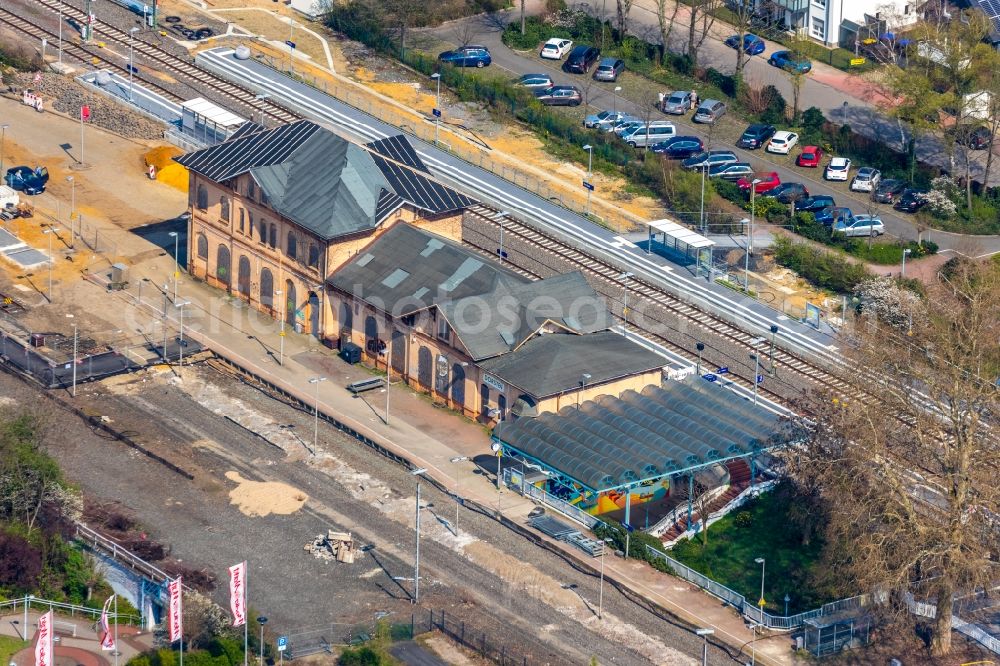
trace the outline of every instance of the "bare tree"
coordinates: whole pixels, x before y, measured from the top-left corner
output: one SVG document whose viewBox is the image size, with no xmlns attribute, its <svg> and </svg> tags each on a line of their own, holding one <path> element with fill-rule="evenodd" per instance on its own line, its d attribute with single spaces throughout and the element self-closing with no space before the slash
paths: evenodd
<svg viewBox="0 0 1000 666">
<path fill-rule="evenodd" d="M 616 0 L 616 18 L 619 40 L 624 40 L 627 35 L 629 16 L 631 9 L 634 0 Z"/>
<path fill-rule="evenodd" d="M 669 47 L 669 40 L 681 3 L 676 0 L 656 0 L 658 27 L 661 46 L 661 59 Z"/>
<path fill-rule="evenodd" d="M 721 4 L 721 0 L 692 0 L 689 7 L 690 11 L 688 26 L 687 54 L 690 59 L 693 68 L 698 66 L 698 60 L 700 49 L 715 23 L 715 12 Z"/>
<path fill-rule="evenodd" d="M 790 76 L 792 84 L 792 121 L 793 125 L 797 123 L 799 117 L 802 87 L 809 72 L 802 72 L 796 67 L 790 72 Z M 790 52 L 797 61 L 804 58 L 805 50 L 805 46 L 808 39 L 802 32 L 796 31 L 795 35 L 788 44 Z"/>
<path fill-rule="evenodd" d="M 735 76 L 740 80 L 748 57 L 744 48 L 745 36 L 750 30 L 751 19 L 754 15 L 755 11 L 754 3 L 750 0 L 737 0 L 729 5 L 733 11 L 735 19 L 734 26 L 736 29 L 738 40 L 736 51 L 737 56 L 736 61 Z"/>
<path fill-rule="evenodd" d="M 826 561 L 835 575 L 866 590 L 882 590 L 898 601 L 912 594 L 936 607 L 931 645 L 935 655 L 946 655 L 951 649 L 952 597 L 998 579 L 1000 563 L 994 558 L 1000 521 L 1000 487 L 996 482 L 997 461 L 1000 457 L 1000 441 L 992 430 L 1000 404 L 994 380 L 1000 370 L 1000 270 L 994 265 L 969 261 L 928 288 L 928 297 L 904 318 L 883 309 L 863 310 L 852 343 L 843 347 L 850 375 L 857 378 L 865 394 L 845 399 L 836 392 L 817 392 L 802 407 L 811 413 L 811 422 L 801 424 L 806 443 L 785 456 L 791 475 L 807 487 L 818 487 L 828 509 Z"/>
</svg>

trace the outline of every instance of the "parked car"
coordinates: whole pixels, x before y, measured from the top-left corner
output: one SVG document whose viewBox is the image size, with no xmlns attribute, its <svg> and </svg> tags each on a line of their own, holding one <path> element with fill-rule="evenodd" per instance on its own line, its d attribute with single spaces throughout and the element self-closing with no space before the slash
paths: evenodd
<svg viewBox="0 0 1000 666">
<path fill-rule="evenodd" d="M 891 204 L 895 203 L 907 188 L 906 182 L 898 179 L 886 179 L 879 183 L 872 195 L 872 199 L 878 203 Z"/>
<path fill-rule="evenodd" d="M 776 133 L 776 128 L 772 125 L 761 123 L 753 123 L 746 129 L 737 142 L 738 147 L 746 149 L 756 149 L 761 147 Z"/>
<path fill-rule="evenodd" d="M 706 167 L 710 168 L 716 166 L 726 164 L 732 164 L 740 161 L 733 151 L 725 150 L 712 150 L 694 155 L 682 161 L 681 166 L 695 170 L 699 170 Z"/>
<path fill-rule="evenodd" d="M 813 214 L 817 222 L 831 227 L 839 221 L 843 221 L 847 223 L 853 222 L 854 216 L 850 208 L 835 206 L 831 206 Z"/>
<path fill-rule="evenodd" d="M 768 60 L 769 64 L 787 71 L 804 74 L 811 71 L 811 63 L 808 59 L 796 56 L 790 51 L 785 50 L 772 53 Z"/>
<path fill-rule="evenodd" d="M 586 116 L 584 120 L 584 126 L 590 128 L 605 128 L 613 126 L 616 123 L 629 117 L 624 112 L 602 111 L 598 113 Z"/>
<path fill-rule="evenodd" d="M 764 174 L 758 174 L 753 177 L 749 176 L 739 178 L 736 183 L 740 189 L 748 192 L 753 186 L 754 193 L 758 195 L 769 193 L 773 190 L 781 185 L 780 178 L 776 172 L 771 172 Z"/>
<path fill-rule="evenodd" d="M 617 81 L 618 77 L 625 69 L 625 65 L 624 60 L 610 57 L 606 57 L 601 59 L 593 74 L 593 78 L 598 81 L 602 81 L 613 82 Z"/>
<path fill-rule="evenodd" d="M 824 178 L 831 181 L 847 181 L 851 165 L 851 159 L 842 157 L 833 157 L 827 166 L 824 174 Z"/>
<path fill-rule="evenodd" d="M 546 89 L 555 85 L 550 75 L 534 73 L 536 74 L 526 74 L 514 80 L 515 85 L 531 89 Z"/>
<path fill-rule="evenodd" d="M 690 111 L 693 97 L 693 91 L 675 91 L 664 97 L 661 106 L 661 111 L 667 114 L 676 115 L 683 115 Z"/>
<path fill-rule="evenodd" d="M 788 155 L 792 147 L 797 144 L 798 138 L 798 133 L 787 131 L 777 131 L 767 144 L 766 151 L 771 153 Z"/>
<path fill-rule="evenodd" d="M 823 158 L 823 153 L 822 149 L 816 146 L 804 146 L 796 161 L 797 166 L 813 168 L 818 168 Z"/>
<path fill-rule="evenodd" d="M 955 132 L 955 138 L 956 142 L 973 150 L 983 150 L 987 149 L 991 146 L 993 138 L 989 128 L 981 126 L 962 125 Z"/>
<path fill-rule="evenodd" d="M 796 211 L 817 213 L 825 208 L 832 207 L 836 205 L 834 198 L 828 195 L 816 195 L 809 196 L 796 202 Z"/>
<path fill-rule="evenodd" d="M 766 47 L 765 42 L 759 37 L 750 33 L 745 33 L 743 37 L 743 52 L 751 56 L 763 53 Z M 732 35 L 725 40 L 725 44 L 733 49 L 737 49 L 740 42 L 740 35 Z"/>
<path fill-rule="evenodd" d="M 547 59 L 551 59 L 558 60 L 568 53 L 573 46 L 573 41 L 565 38 L 554 37 L 545 42 L 540 51 L 540 57 Z"/>
<path fill-rule="evenodd" d="M 487 47 L 478 45 L 471 45 L 452 50 L 443 52 L 439 54 L 438 59 L 440 62 L 453 65 L 459 67 L 474 67 L 481 68 L 490 65 L 492 61 L 491 56 Z"/>
<path fill-rule="evenodd" d="M 752 176 L 754 172 L 752 166 L 747 162 L 736 162 L 734 163 L 719 164 L 709 168 L 707 175 L 710 177 L 717 177 L 725 180 L 736 181 L 743 178 Z"/>
<path fill-rule="evenodd" d="M 691 136 L 677 136 L 653 145 L 649 149 L 655 153 L 662 154 L 671 159 L 686 159 L 702 152 L 703 150 L 703 142 L 699 137 Z"/>
<path fill-rule="evenodd" d="M 874 192 L 881 180 L 881 172 L 877 169 L 870 167 L 861 167 L 858 171 L 850 183 L 850 190 L 860 192 Z"/>
<path fill-rule="evenodd" d="M 840 220 L 836 221 L 832 227 L 832 231 L 836 233 L 840 233 L 848 237 L 863 237 L 878 236 L 884 234 L 885 230 L 884 224 L 879 217 L 866 214 L 860 214 L 854 217 L 853 221 Z"/>
<path fill-rule="evenodd" d="M 894 206 L 895 209 L 904 212 L 913 213 L 917 211 L 927 203 L 926 192 L 913 188 L 906 188 Z"/>
<path fill-rule="evenodd" d="M 588 72 L 600 56 L 600 49 L 591 46 L 581 45 L 577 45 L 572 49 L 562 67 L 565 72 L 584 74 Z"/>
<path fill-rule="evenodd" d="M 611 130 L 616 136 L 620 137 L 640 126 L 645 124 L 643 120 L 632 117 L 615 125 Z"/>
<path fill-rule="evenodd" d="M 8 169 L 4 177 L 4 181 L 8 187 L 16 191 L 21 191 L 28 195 L 36 195 L 44 192 L 49 178 L 49 174 L 46 167 L 37 167 L 33 169 L 27 166 L 16 166 Z"/>
<path fill-rule="evenodd" d="M 632 147 L 645 147 L 650 146 L 676 136 L 677 132 L 675 125 L 671 122 L 667 121 L 655 121 L 648 123 L 644 122 L 626 132 L 621 135 L 622 140 Z"/>
<path fill-rule="evenodd" d="M 698 107 L 692 119 L 696 123 L 712 124 L 724 115 L 727 111 L 727 107 L 725 103 L 721 101 L 713 99 L 709 99 L 702 102 Z"/>
<path fill-rule="evenodd" d="M 554 86 L 542 91 L 536 93 L 536 97 L 543 105 L 554 106 L 577 106 L 581 104 L 583 98 L 582 93 L 576 86 Z"/>
<path fill-rule="evenodd" d="M 780 203 L 787 204 L 804 200 L 809 198 L 809 193 L 806 187 L 801 183 L 787 182 L 781 184 L 769 192 L 769 196 L 775 197 Z M 799 206 L 796 206 L 797 211 Z"/>
</svg>

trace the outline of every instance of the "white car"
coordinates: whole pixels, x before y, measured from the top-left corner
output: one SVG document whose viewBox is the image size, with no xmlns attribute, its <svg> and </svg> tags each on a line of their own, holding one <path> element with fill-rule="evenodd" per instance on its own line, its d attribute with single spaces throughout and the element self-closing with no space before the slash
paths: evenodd
<svg viewBox="0 0 1000 666">
<path fill-rule="evenodd" d="M 551 38 L 543 45 L 540 51 L 540 57 L 548 59 L 553 59 L 557 60 L 561 58 L 573 48 L 573 41 L 565 38 Z"/>
<path fill-rule="evenodd" d="M 827 180 L 836 181 L 847 181 L 852 161 L 848 158 L 838 157 L 833 157 L 826 168 L 824 176 Z"/>
<path fill-rule="evenodd" d="M 792 147 L 796 145 L 798 141 L 798 134 L 790 131 L 778 131 L 773 135 L 768 144 L 766 150 L 768 152 L 778 154 L 788 154 Z"/>
<path fill-rule="evenodd" d="M 873 192 L 879 185 L 881 178 L 881 174 L 879 170 L 871 167 L 862 167 L 857 172 L 850 184 L 851 191 L 866 192 Z"/>
</svg>

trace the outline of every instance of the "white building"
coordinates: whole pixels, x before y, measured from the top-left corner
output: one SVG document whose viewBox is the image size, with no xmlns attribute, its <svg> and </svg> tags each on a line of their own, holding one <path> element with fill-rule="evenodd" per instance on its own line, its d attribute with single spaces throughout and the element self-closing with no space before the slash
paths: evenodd
<svg viewBox="0 0 1000 666">
<path fill-rule="evenodd" d="M 757 3 L 760 11 L 767 12 L 770 8 L 778 20 L 782 20 L 789 29 L 797 30 L 828 47 L 840 46 L 851 50 L 855 50 L 855 42 L 869 38 L 877 38 L 882 34 L 902 29 L 916 22 L 919 16 L 918 8 L 924 0 L 762 0 Z"/>
</svg>

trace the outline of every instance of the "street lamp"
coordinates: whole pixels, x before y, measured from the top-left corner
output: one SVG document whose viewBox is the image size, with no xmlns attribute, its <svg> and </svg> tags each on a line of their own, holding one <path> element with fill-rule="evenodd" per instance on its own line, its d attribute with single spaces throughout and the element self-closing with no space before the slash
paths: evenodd
<svg viewBox="0 0 1000 666">
<path fill-rule="evenodd" d="M 628 315 L 628 304 L 627 300 L 628 296 L 628 282 L 629 278 L 634 277 L 634 273 L 630 272 L 624 272 L 619 276 L 624 282 L 623 313 L 623 319 L 624 323 L 623 328 L 623 335 L 627 335 Z"/>
<path fill-rule="evenodd" d="M 73 245 L 75 250 L 75 238 L 76 238 L 74 217 L 75 209 L 75 181 L 74 176 L 70 175 L 66 177 L 66 181 L 70 183 L 71 187 L 71 206 L 69 216 L 71 227 L 71 234 L 73 237 Z M 0 167 L 2 167 L 2 163 L 0 163 Z"/>
<path fill-rule="evenodd" d="M 754 179 L 751 181 L 750 192 L 751 213 L 745 257 L 745 289 L 749 295 L 749 258 L 753 253 L 753 229 L 755 218 L 755 196 L 756 186 L 761 182 L 761 179 Z"/>
<path fill-rule="evenodd" d="M 184 338 L 184 307 L 191 304 L 190 301 L 182 301 L 174 303 L 175 306 L 179 311 L 179 364 L 183 366 L 183 349 L 185 345 Z"/>
<path fill-rule="evenodd" d="M 699 219 L 701 234 L 707 234 L 707 228 L 704 211 L 705 193 L 705 187 L 707 172 L 709 168 L 709 161 L 706 159 L 701 166 L 702 181 L 701 182 L 701 195 Z"/>
<path fill-rule="evenodd" d="M 133 103 L 133 72 L 134 68 L 133 63 L 133 43 L 134 33 L 138 31 L 139 27 L 132 27 L 129 31 L 129 101 Z"/>
<path fill-rule="evenodd" d="M 263 93 L 255 96 L 255 101 L 261 101 L 265 100 L 271 96 L 267 93 Z M 260 124 L 262 127 L 265 126 L 265 118 L 263 105 L 261 105 L 260 112 Z"/>
<path fill-rule="evenodd" d="M 174 301 L 177 301 L 177 296 L 179 272 L 179 233 L 171 231 L 173 232 L 168 232 L 168 236 L 173 237 L 175 242 L 175 250 L 174 257 L 175 261 L 174 272 Z"/>
<path fill-rule="evenodd" d="M 278 310 L 280 327 L 279 334 L 279 365 L 283 366 L 283 355 L 285 332 L 285 316 L 284 303 L 282 303 L 282 309 Z M 275 290 L 274 295 L 280 298 L 284 293 L 280 290 Z"/>
<path fill-rule="evenodd" d="M 790 601 L 790 597 L 788 593 L 786 592 L 784 596 L 784 613 L 785 617 L 788 617 L 788 605 Z"/>
<path fill-rule="evenodd" d="M 770 369 L 769 374 L 773 377 L 776 372 L 773 355 L 775 342 L 775 337 L 779 330 L 779 326 L 771 324 L 770 329 L 771 335 L 769 356 L 770 358 Z"/>
<path fill-rule="evenodd" d="M 499 230 L 499 244 L 498 255 L 500 264 L 502 265 L 504 257 L 503 244 L 504 222 L 512 214 L 506 211 L 502 211 L 498 216 Z"/>
<path fill-rule="evenodd" d="M 760 342 L 764 339 L 760 338 L 754 342 L 755 347 L 755 351 L 751 352 L 749 357 L 755 362 L 755 368 L 753 380 L 754 389 L 753 393 L 754 399 L 754 405 L 757 405 L 758 399 L 758 388 L 760 376 L 759 369 L 760 371 L 760 362 L 759 355 L 756 350 Z"/>
<path fill-rule="evenodd" d="M 592 166 L 593 146 L 589 144 L 583 146 L 584 150 L 588 151 L 588 163 L 587 180 L 585 187 L 587 191 L 587 200 L 585 214 L 589 216 L 590 212 L 591 193 L 593 185 L 591 181 L 592 179 Z"/>
<path fill-rule="evenodd" d="M 614 115 L 617 119 L 617 94 L 622 90 L 622 86 L 615 86 L 613 90 L 613 109 Z"/>
<path fill-rule="evenodd" d="M 705 348 L 704 343 L 700 342 L 696 342 L 696 348 L 698 352 L 698 356 L 697 373 L 699 377 L 701 373 L 702 354 Z"/>
<path fill-rule="evenodd" d="M 328 380 L 326 377 L 315 377 L 308 380 L 310 384 L 315 384 L 314 419 L 314 442 L 313 446 L 315 451 L 318 444 L 318 411 L 319 389 L 319 384 Z"/>
<path fill-rule="evenodd" d="M 420 492 L 421 486 L 420 481 L 420 477 L 427 472 L 427 468 L 416 468 L 409 473 L 417 478 L 416 489 L 415 522 L 415 547 L 414 570 L 414 591 L 413 604 L 419 603 L 419 585 L 420 575 L 419 571 L 420 559 L 420 527 L 421 523 L 420 508 Z"/>
<path fill-rule="evenodd" d="M 257 621 L 260 626 L 260 662 L 261 666 L 264 666 L 264 637 L 263 639 L 264 626 L 268 620 L 268 618 L 264 616 L 258 616 Z"/>
<path fill-rule="evenodd" d="M 900 277 L 905 277 L 905 271 L 906 257 L 911 254 L 911 248 L 904 248 L 902 254 L 902 263 Z"/>
<path fill-rule="evenodd" d="M 599 619 L 603 619 L 603 595 L 604 573 L 604 562 L 605 552 L 607 549 L 606 544 L 612 543 L 613 540 L 609 538 L 605 538 L 602 543 L 601 560 L 600 585 L 599 588 L 599 604 L 598 615 Z"/>
<path fill-rule="evenodd" d="M 591 374 L 587 373 L 583 373 L 581 376 L 581 390 L 578 395 L 577 402 L 577 410 L 580 406 L 581 396 L 585 390 L 587 381 L 591 378 Z"/>
<path fill-rule="evenodd" d="M 436 80 L 436 91 L 435 106 L 433 112 L 435 119 L 435 145 L 438 145 L 439 141 L 439 129 L 441 113 L 440 106 L 440 94 L 441 76 L 439 72 L 435 72 L 431 76 L 432 79 Z"/>
<path fill-rule="evenodd" d="M 76 398 L 77 370 L 78 342 L 78 329 L 77 324 L 73 323 L 72 325 L 73 329 L 73 353 L 72 376 L 72 396 Z"/>
<path fill-rule="evenodd" d="M 713 635 L 715 630 L 708 628 L 702 628 L 695 631 L 696 635 L 703 638 L 702 666 L 707 666 L 708 662 L 707 660 L 708 652 L 708 636 Z"/>
<path fill-rule="evenodd" d="M 765 558 L 757 557 L 759 558 L 755 558 L 755 562 L 761 565 L 762 569 L 761 576 L 761 590 L 760 597 L 758 601 L 758 605 L 761 609 L 762 613 L 765 605 L 764 589 L 765 573 L 765 569 L 766 563 Z"/>
<path fill-rule="evenodd" d="M 4 172 L 3 171 L 3 161 L 5 138 L 5 134 L 6 130 L 9 126 L 9 124 L 2 124 L 0 127 L 0 173 Z"/>
</svg>

